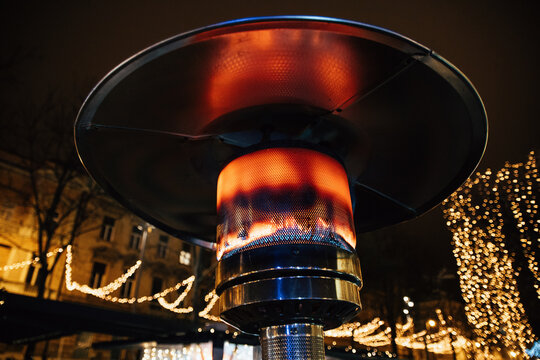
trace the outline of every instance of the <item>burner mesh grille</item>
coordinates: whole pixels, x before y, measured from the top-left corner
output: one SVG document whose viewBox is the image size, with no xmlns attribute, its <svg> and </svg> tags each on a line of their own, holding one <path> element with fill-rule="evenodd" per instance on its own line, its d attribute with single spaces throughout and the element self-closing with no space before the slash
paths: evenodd
<svg viewBox="0 0 540 360">
<path fill-rule="evenodd" d="M 218 219 L 218 259 L 244 250 L 280 244 L 321 244 L 351 250 L 356 246 L 349 186 L 346 172 L 340 163 L 329 156 L 312 150 L 297 148 L 271 148 L 257 151 L 243 156 L 229 163 L 220 174 L 218 181 L 218 197 L 217 201 Z"/>
</svg>

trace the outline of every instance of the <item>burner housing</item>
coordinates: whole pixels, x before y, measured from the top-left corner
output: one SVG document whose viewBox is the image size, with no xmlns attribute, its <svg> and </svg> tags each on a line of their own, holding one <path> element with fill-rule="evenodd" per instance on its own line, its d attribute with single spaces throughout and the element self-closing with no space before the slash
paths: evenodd
<svg viewBox="0 0 540 360">
<path fill-rule="evenodd" d="M 361 309 L 359 291 L 362 285 L 359 261 L 354 249 L 355 239 L 350 191 L 346 171 L 339 161 L 328 155 L 311 149 L 278 147 L 259 150 L 242 156 L 230 162 L 221 172 L 218 181 L 217 201 L 218 225 L 218 255 L 219 261 L 216 279 L 216 290 L 220 297 L 219 306 L 222 319 L 243 331 L 260 335 L 265 358 L 275 358 L 269 354 L 278 353 L 288 358 L 324 359 L 323 330 L 336 327 L 354 316 Z"/>
</svg>

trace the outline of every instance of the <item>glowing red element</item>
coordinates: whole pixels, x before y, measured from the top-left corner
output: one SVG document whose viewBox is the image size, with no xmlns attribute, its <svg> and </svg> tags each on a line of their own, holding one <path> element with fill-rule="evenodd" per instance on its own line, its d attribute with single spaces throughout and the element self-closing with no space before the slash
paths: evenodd
<svg viewBox="0 0 540 360">
<path fill-rule="evenodd" d="M 313 243 L 337 246 L 348 249 L 355 247 L 356 243 L 353 222 L 351 200 L 347 175 L 341 164 L 330 156 L 312 150 L 297 148 L 273 148 L 253 152 L 234 160 L 225 167 L 219 176 L 217 189 L 218 235 L 218 259 L 233 251 L 281 243 Z"/>
<path fill-rule="evenodd" d="M 337 34 L 303 29 L 262 29 L 223 35 L 223 44 L 213 66 L 208 91 L 208 103 L 212 118 L 243 108 L 272 103 L 304 104 L 325 109 L 333 109 L 346 101 L 357 92 L 358 86 L 357 61 L 351 53 L 350 44 L 344 44 L 344 38 Z"/>
</svg>

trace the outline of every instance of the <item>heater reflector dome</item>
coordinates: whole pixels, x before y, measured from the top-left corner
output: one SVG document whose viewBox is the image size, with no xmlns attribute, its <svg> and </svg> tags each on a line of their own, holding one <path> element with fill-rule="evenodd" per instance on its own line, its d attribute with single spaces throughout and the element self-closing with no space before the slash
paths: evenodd
<svg viewBox="0 0 540 360">
<path fill-rule="evenodd" d="M 487 132 L 486 114 L 480 98 L 471 83 L 453 66 L 430 49 L 388 30 L 346 20 L 306 16 L 280 16 L 236 20 L 190 31 L 159 43 L 137 54 L 114 69 L 92 92 L 80 112 L 75 129 L 77 149 L 85 166 L 97 182 L 126 207 L 156 226 L 191 243 L 215 249 L 216 203 L 216 183 L 219 172 L 232 159 L 245 154 L 247 148 L 268 147 L 268 142 L 276 140 L 302 143 L 327 150 L 345 165 L 355 205 L 354 231 L 368 231 L 417 217 L 439 203 L 456 189 L 474 169 L 484 150 Z"/>
</svg>

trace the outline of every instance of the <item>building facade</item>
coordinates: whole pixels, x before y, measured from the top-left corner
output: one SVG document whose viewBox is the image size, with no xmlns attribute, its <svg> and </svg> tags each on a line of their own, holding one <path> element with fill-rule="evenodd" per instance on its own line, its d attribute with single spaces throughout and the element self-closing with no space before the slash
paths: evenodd
<svg viewBox="0 0 540 360">
<path fill-rule="evenodd" d="M 91 204 L 91 213 L 80 227 L 68 252 L 69 221 L 60 224 L 48 248 L 49 268 L 58 255 L 58 261 L 47 278 L 43 297 L 47 299 L 86 304 L 117 310 L 170 318 L 191 318 L 194 312 L 183 314 L 170 311 L 160 304 L 159 299 L 145 298 L 167 291 L 163 299 L 172 304 L 187 287 L 178 285 L 190 277 L 199 269 L 209 269 L 215 261 L 215 255 L 210 251 L 195 249 L 192 245 L 153 227 L 120 206 L 111 199 L 101 194 Z M 1 153 L 0 160 L 0 289 L 11 293 L 36 296 L 40 264 L 37 260 L 38 252 L 38 223 L 31 185 L 27 172 L 17 164 L 18 158 L 10 154 Z M 71 358 L 89 357 L 90 345 L 97 339 L 101 341 L 111 340 L 112 336 L 84 333 L 51 341 L 47 351 L 50 357 Z M 197 296 L 202 297 L 213 288 L 213 271 L 204 273 L 206 277 L 197 288 Z M 4 346 L 0 351 L 0 358 L 22 358 L 22 346 Z M 66 205 L 73 201 L 81 190 L 76 181 L 67 186 L 63 193 Z M 54 190 L 55 183 L 44 174 L 40 174 L 44 180 L 39 183 L 45 193 Z M 193 289 L 176 308 L 191 307 L 193 300 Z M 123 358 L 129 355 L 111 352 L 111 354 L 102 353 L 101 357 Z M 196 257 L 202 262 L 202 266 L 194 267 Z M 41 351 L 43 343 L 36 348 L 36 354 Z M 125 277 L 131 268 L 133 274 Z M 116 290 L 109 293 L 112 284 Z M 94 289 L 103 289 L 96 293 Z M 69 216 L 75 216 L 73 211 Z"/>
</svg>

